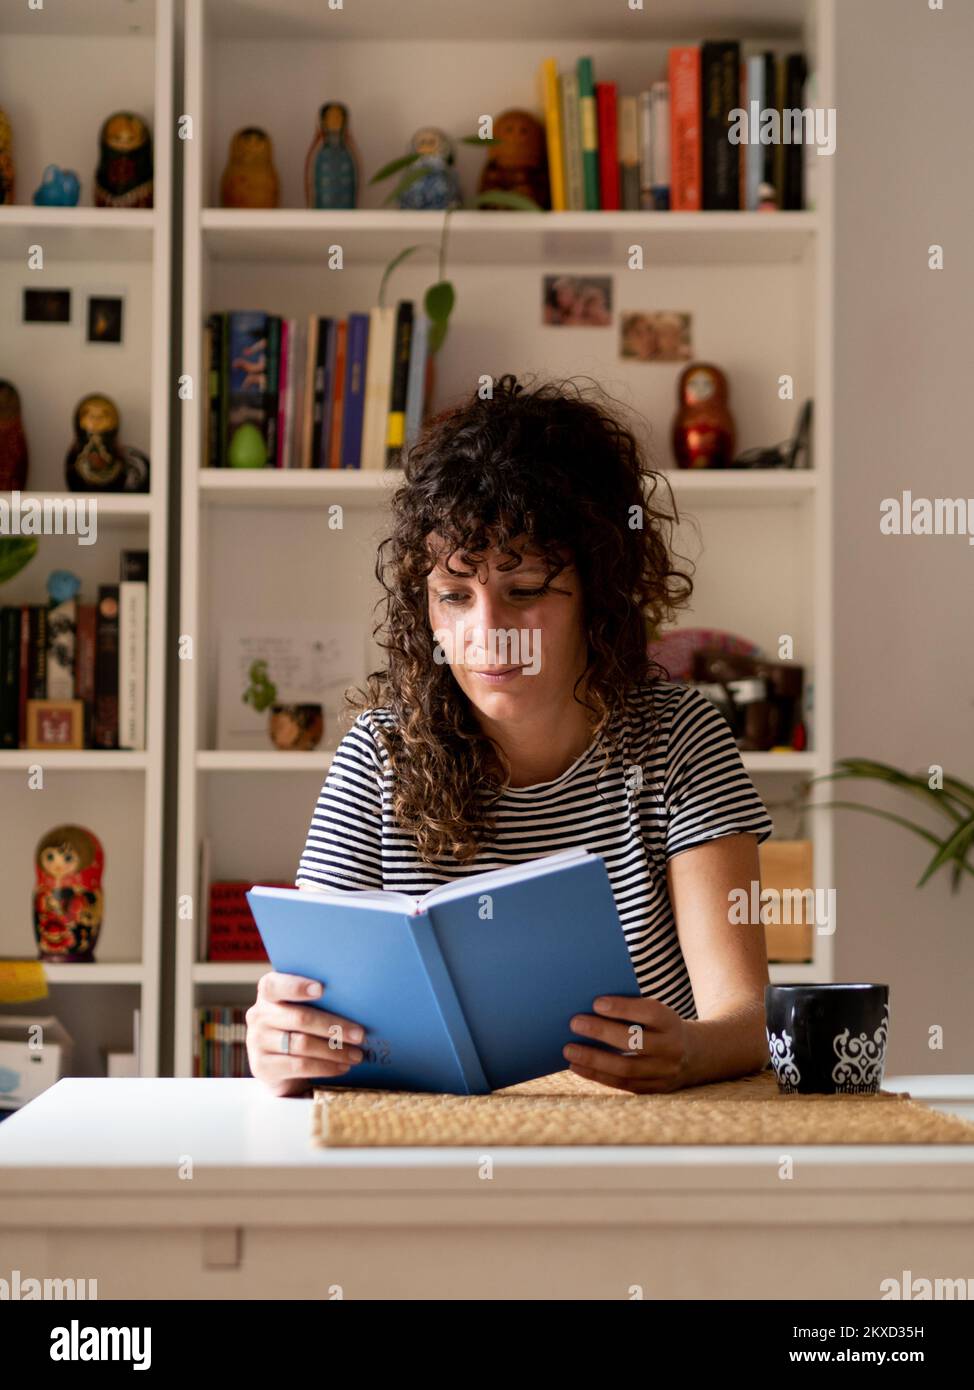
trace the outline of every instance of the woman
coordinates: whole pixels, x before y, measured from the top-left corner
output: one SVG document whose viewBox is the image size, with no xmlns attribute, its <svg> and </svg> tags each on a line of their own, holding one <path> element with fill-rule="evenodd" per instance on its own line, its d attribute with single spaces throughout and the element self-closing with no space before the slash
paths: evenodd
<svg viewBox="0 0 974 1390">
<path fill-rule="evenodd" d="M 641 994 L 593 1000 L 592 1013 L 565 1020 L 579 1042 L 565 1046 L 566 1065 L 582 1076 L 630 1091 L 665 1091 L 757 1070 L 767 1062 L 763 1000 L 768 974 L 763 930 L 729 924 L 730 893 L 759 879 L 757 846 L 772 830 L 725 719 L 699 691 L 671 683 L 648 656 L 647 643 L 690 597 L 691 579 L 675 567 L 668 545 L 673 518 L 653 503 L 658 478 L 646 466 L 635 438 L 607 409 L 575 387 L 548 384 L 529 391 L 505 376 L 486 400 L 478 394 L 434 420 L 409 455 L 404 484 L 393 501 L 393 532 L 378 550 L 377 574 L 385 590 L 384 619 L 377 630 L 387 666 L 370 677 L 361 712 L 339 746 L 317 803 L 296 880 L 304 888 L 401 890 L 418 895 L 445 881 L 579 845 L 604 857 Z M 311 1079 L 346 1074 L 362 1057 L 358 1024 L 301 1002 L 322 995 L 320 983 L 270 972 L 247 1016 L 250 1067 L 278 1096 L 306 1092 Z"/>
</svg>

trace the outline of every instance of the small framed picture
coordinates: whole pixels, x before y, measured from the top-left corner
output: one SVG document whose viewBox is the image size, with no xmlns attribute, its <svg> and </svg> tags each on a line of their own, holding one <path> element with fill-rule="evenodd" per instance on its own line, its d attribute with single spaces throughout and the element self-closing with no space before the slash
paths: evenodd
<svg viewBox="0 0 974 1390">
<path fill-rule="evenodd" d="M 543 321 L 545 325 L 568 326 L 608 327 L 611 323 L 613 282 L 611 276 L 591 275 L 544 275 L 543 280 Z"/>
<path fill-rule="evenodd" d="M 89 295 L 87 299 L 86 332 L 87 341 L 93 343 L 118 344 L 122 342 L 123 312 L 123 297 L 118 295 Z"/>
<path fill-rule="evenodd" d="M 71 323 L 71 291 L 67 289 L 29 289 L 25 288 L 23 292 L 23 323 Z"/>
<path fill-rule="evenodd" d="M 84 704 L 82 700 L 29 699 L 26 703 L 26 746 L 32 750 L 83 749 L 84 714 Z"/>
<path fill-rule="evenodd" d="M 692 321 L 690 313 L 664 311 L 660 312 L 629 312 L 620 314 L 620 353 L 622 357 L 655 362 L 676 362 L 689 360 L 692 355 L 691 329 Z"/>
</svg>

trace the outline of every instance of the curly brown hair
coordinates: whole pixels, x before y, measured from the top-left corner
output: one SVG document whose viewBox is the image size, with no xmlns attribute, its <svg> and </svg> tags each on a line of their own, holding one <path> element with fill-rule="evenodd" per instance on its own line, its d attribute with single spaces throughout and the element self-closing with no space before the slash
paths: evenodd
<svg viewBox="0 0 974 1390">
<path fill-rule="evenodd" d="M 382 707 L 393 713 L 393 731 L 380 730 L 394 773 L 393 811 L 400 826 L 413 833 L 421 859 L 429 865 L 450 854 L 461 864 L 470 863 L 494 829 L 491 806 L 508 781 L 504 760 L 496 744 L 484 733 L 448 665 L 436 661 L 428 610 L 427 579 L 440 557 L 451 570 L 454 555 L 473 571 L 492 548 L 508 555 L 504 569 L 517 567 L 527 546 L 542 556 L 548 588 L 571 559 L 581 584 L 588 662 L 573 694 L 589 713 L 593 737 L 610 757 L 612 730 L 633 689 L 667 675 L 648 655 L 648 643 L 691 596 L 692 578 L 674 566 L 670 537 L 678 515 L 666 480 L 649 467 L 636 437 L 603 402 L 601 389 L 584 390 L 573 381 L 549 381 L 527 390 L 513 375 L 504 375 L 485 395 L 478 391 L 432 419 L 404 460 L 405 480 L 392 499 L 393 529 L 379 547 L 375 571 L 384 592 L 374 633 L 388 664 L 367 677 L 366 690 L 350 701 L 355 709 Z M 668 510 L 655 503 L 661 484 L 670 498 Z"/>
</svg>

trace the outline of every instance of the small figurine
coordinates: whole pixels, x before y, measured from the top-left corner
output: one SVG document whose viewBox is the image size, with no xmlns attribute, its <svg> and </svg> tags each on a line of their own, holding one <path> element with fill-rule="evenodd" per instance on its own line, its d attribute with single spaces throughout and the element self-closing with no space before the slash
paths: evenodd
<svg viewBox="0 0 974 1390">
<path fill-rule="evenodd" d="M 124 111 L 115 113 L 104 121 L 99 137 L 100 155 L 95 177 L 95 207 L 151 208 L 153 204 L 153 162 L 151 138 L 146 123 L 135 113 Z"/>
<path fill-rule="evenodd" d="M 36 882 L 33 894 L 34 929 L 40 960 L 66 962 L 91 962 L 102 922 L 104 853 L 100 841 L 91 831 L 76 825 L 60 825 L 42 837 L 35 852 Z"/>
<path fill-rule="evenodd" d="M 481 175 L 478 191 L 482 193 L 499 190 L 517 193 L 529 198 L 545 209 L 550 208 L 545 129 L 528 111 L 512 109 L 501 114 L 494 122 L 494 138 L 502 143 L 488 147 L 488 158 Z"/>
<path fill-rule="evenodd" d="M 421 169 L 427 171 L 406 188 L 399 198 L 400 209 L 427 210 L 443 210 L 462 206 L 462 198 L 458 178 L 453 168 L 454 152 L 450 139 L 442 130 L 434 127 L 423 127 L 415 133 L 410 144 L 409 152 L 420 156 L 404 173 L 412 173 Z"/>
<path fill-rule="evenodd" d="M 53 206 L 77 206 L 80 194 L 80 182 L 76 173 L 71 170 L 63 170 L 52 164 L 45 168 L 42 181 L 32 197 L 34 205 Z"/>
<path fill-rule="evenodd" d="M 768 182 L 762 182 L 758 184 L 757 195 L 757 204 L 756 211 L 763 212 L 772 212 L 778 210 L 778 203 L 774 185 Z"/>
<path fill-rule="evenodd" d="M 0 490 L 24 489 L 26 483 L 28 468 L 28 448 L 22 421 L 21 405 L 19 395 L 12 383 L 6 380 L 0 380 Z"/>
<path fill-rule="evenodd" d="M 239 129 L 232 138 L 227 163 L 221 179 L 221 205 L 226 208 L 275 208 L 279 206 L 279 179 L 274 165 L 272 143 L 265 130 L 253 126 Z"/>
<path fill-rule="evenodd" d="M 14 203 L 15 175 L 13 156 L 12 131 L 8 115 L 4 109 L 0 106 L 0 205 L 10 205 Z"/>
<path fill-rule="evenodd" d="M 306 158 L 305 171 L 305 190 L 307 207 L 319 209 L 351 209 L 356 207 L 358 182 L 358 158 L 348 131 L 348 110 L 342 103 L 330 102 L 321 106 L 318 117 L 318 125 Z"/>
<path fill-rule="evenodd" d="M 127 492 L 140 493 L 148 492 L 150 488 L 150 466 L 148 456 L 141 450 L 132 445 L 122 444 L 120 448 L 125 460 L 125 480 L 123 490 Z"/>
<path fill-rule="evenodd" d="M 66 484 L 70 491 L 121 491 L 125 489 L 126 471 L 126 460 L 116 441 L 119 427 L 119 415 L 115 405 L 107 396 L 92 393 L 81 400 L 76 409 L 74 419 L 75 439 L 66 456 Z"/>
<path fill-rule="evenodd" d="M 682 468 L 722 468 L 732 466 L 735 446 L 735 425 L 728 407 L 728 385 L 724 373 L 714 365 L 697 362 L 687 366 L 680 375 L 678 386 L 679 409 L 673 424 L 672 441 L 673 450 L 678 466 Z"/>
</svg>

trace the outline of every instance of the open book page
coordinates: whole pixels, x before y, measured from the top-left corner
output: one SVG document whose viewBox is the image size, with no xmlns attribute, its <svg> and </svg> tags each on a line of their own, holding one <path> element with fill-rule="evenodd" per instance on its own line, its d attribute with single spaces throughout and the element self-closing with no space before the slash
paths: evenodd
<svg viewBox="0 0 974 1390">
<path fill-rule="evenodd" d="M 419 899 L 419 906 L 423 909 L 436 903 L 479 894 L 515 882 L 522 882 L 541 875 L 553 872 L 571 863 L 575 863 L 592 857 L 584 847 L 573 847 L 505 868 L 474 875 L 435 887 Z"/>
<path fill-rule="evenodd" d="M 381 890 L 335 889 L 325 888 L 306 879 L 297 879 L 297 888 L 309 895 L 313 895 L 332 900 L 340 900 L 345 904 L 389 910 L 396 909 L 413 915 L 420 910 L 420 900 L 407 894 L 393 890 Z"/>
</svg>

